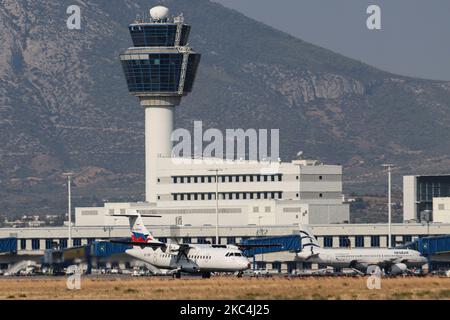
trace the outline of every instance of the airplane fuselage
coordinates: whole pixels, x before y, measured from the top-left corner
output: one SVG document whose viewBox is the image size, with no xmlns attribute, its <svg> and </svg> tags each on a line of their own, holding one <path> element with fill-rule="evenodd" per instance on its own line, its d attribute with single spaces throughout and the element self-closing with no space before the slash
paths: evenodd
<svg viewBox="0 0 450 320">
<path fill-rule="evenodd" d="M 406 249 L 374 249 L 370 248 L 352 249 L 335 249 L 315 248 L 313 256 L 307 251 L 304 253 L 300 252 L 298 256 L 302 261 L 327 265 L 333 267 L 344 268 L 351 267 L 359 269 L 364 269 L 371 265 L 377 265 L 381 267 L 384 267 L 395 264 L 405 264 L 408 268 L 420 267 L 427 263 L 426 258 L 420 255 L 418 251 Z"/>
<path fill-rule="evenodd" d="M 227 272 L 237 272 L 247 270 L 250 266 L 250 261 L 243 255 L 240 250 L 227 248 L 217 248 L 207 245 L 195 245 L 195 247 L 189 249 L 184 256 L 159 248 L 155 249 L 150 247 L 143 247 L 145 248 L 134 247 L 125 252 L 137 259 L 150 264 L 159 269 L 183 271 L 189 273 Z"/>
</svg>

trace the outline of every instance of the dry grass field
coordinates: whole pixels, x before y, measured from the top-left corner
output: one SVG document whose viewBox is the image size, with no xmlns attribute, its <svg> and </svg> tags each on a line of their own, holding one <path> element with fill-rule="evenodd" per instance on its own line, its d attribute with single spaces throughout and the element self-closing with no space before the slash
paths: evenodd
<svg viewBox="0 0 450 320">
<path fill-rule="evenodd" d="M 207 279 L 122 278 L 111 277 L 107 278 L 82 278 L 80 290 L 67 290 L 65 277 L 44 279 L 36 278 L 6 278 L 0 279 L 0 299 L 136 299 L 238 299 L 242 300 L 261 299 L 339 299 L 343 300 L 358 299 L 450 299 L 450 278 L 427 277 L 423 278 L 402 278 L 382 279 L 382 286 L 380 290 L 368 290 L 366 286 L 366 278 L 259 278 L 238 278 L 219 277 Z"/>
</svg>

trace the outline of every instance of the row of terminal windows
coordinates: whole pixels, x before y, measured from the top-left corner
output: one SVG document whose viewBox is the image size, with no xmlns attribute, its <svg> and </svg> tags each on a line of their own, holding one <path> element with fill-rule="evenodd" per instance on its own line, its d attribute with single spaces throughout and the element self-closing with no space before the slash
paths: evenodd
<svg viewBox="0 0 450 320">
<path fill-rule="evenodd" d="M 31 241 L 31 248 L 27 248 L 27 239 L 20 239 L 20 250 L 36 250 L 51 249 L 55 247 L 63 248 L 67 248 L 68 242 L 68 238 L 52 239 L 45 239 L 45 248 L 41 247 L 41 239 L 33 238 Z M 339 247 L 365 247 L 365 236 L 359 235 L 354 236 L 354 245 L 351 241 L 348 236 L 339 236 Z M 199 244 L 216 244 L 215 237 L 199 237 L 195 238 L 189 237 L 184 237 L 178 240 L 183 243 L 193 243 L 193 239 Z M 237 238 L 235 237 L 220 237 L 220 244 L 237 244 Z M 333 236 L 323 236 L 323 247 L 327 247 L 329 248 L 333 247 Z M 381 236 L 370 236 L 370 247 L 380 247 L 380 242 Z M 72 241 L 72 246 L 82 246 L 82 238 L 74 238 Z M 412 241 L 412 235 L 404 235 L 402 243 L 406 244 Z M 87 238 L 85 243 L 90 244 L 96 239 L 94 238 Z M 165 243 L 169 240 L 165 237 L 160 237 L 158 240 Z M 396 236 L 392 236 L 392 244 L 396 245 Z M 387 236 L 383 236 L 387 239 Z"/>
<path fill-rule="evenodd" d="M 57 247 L 62 249 L 67 248 L 68 240 L 67 238 L 55 239 L 45 239 L 45 249 L 41 245 L 41 239 L 33 238 L 31 241 L 31 248 L 27 248 L 27 239 L 20 239 L 20 250 L 36 250 L 51 249 Z M 339 247 L 343 248 L 350 247 L 362 248 L 366 245 L 364 236 L 354 236 L 354 245 L 348 236 L 339 236 Z M 202 237 L 192 238 L 190 237 L 183 237 L 178 240 L 182 243 L 191 243 L 195 240 L 200 244 L 216 244 L 216 237 Z M 334 236 L 323 236 L 323 246 L 326 248 L 332 248 L 334 243 L 333 242 Z M 370 236 L 370 247 L 380 247 L 380 242 L 381 236 Z M 237 237 L 228 237 L 224 238 L 220 237 L 220 243 L 233 244 L 237 243 Z M 74 238 L 72 241 L 72 246 L 82 246 L 82 238 Z M 408 235 L 404 235 L 402 243 L 408 243 L 412 241 L 412 236 Z M 96 239 L 93 238 L 87 238 L 85 243 L 90 244 Z M 162 242 L 167 242 L 167 238 L 163 237 L 157 239 Z M 392 244 L 396 243 L 396 236 L 392 236 Z M 387 239 L 387 236 L 383 236 Z"/>
<path fill-rule="evenodd" d="M 68 238 L 54 239 L 45 239 L 45 248 L 41 248 L 41 239 L 33 238 L 35 239 L 31 239 L 31 248 L 32 250 L 51 249 L 56 247 L 63 248 L 67 248 L 68 242 Z M 193 239 L 196 239 L 198 244 L 215 244 L 215 237 L 210 238 L 204 237 L 199 237 Z M 227 237 L 225 238 L 221 238 L 221 244 L 225 240 L 227 244 L 236 244 L 236 237 Z M 26 250 L 30 248 L 27 248 L 27 239 L 20 239 L 20 250 Z M 82 246 L 82 238 L 73 238 L 72 241 L 72 246 Z M 180 239 L 182 243 L 192 243 L 193 238 L 190 237 L 184 237 Z M 162 242 L 167 243 L 168 239 L 165 237 L 159 237 L 158 240 Z M 87 244 L 91 244 L 96 238 L 88 238 L 86 240 Z M 101 239 L 98 240 L 101 241 Z"/>
<path fill-rule="evenodd" d="M 275 175 L 220 175 L 218 178 L 220 183 L 230 182 L 278 182 L 282 181 L 282 174 L 277 174 Z M 215 183 L 215 176 L 173 176 L 172 179 L 172 183 Z"/>
<path fill-rule="evenodd" d="M 31 241 L 31 248 L 27 246 L 27 239 L 20 239 L 19 244 L 19 250 L 41 250 L 48 249 L 59 248 L 63 249 L 68 247 L 68 238 L 52 239 L 45 239 L 45 249 L 41 244 L 41 239 L 33 238 Z M 196 240 L 198 244 L 215 244 L 215 237 L 210 238 L 208 237 L 199 237 L 195 238 L 187 237 L 180 238 L 180 242 L 185 243 L 192 243 L 193 240 Z M 236 237 L 229 237 L 223 238 L 221 237 L 220 243 L 232 244 L 236 244 Z M 82 246 L 82 238 L 73 238 L 72 241 L 72 246 Z M 90 244 L 96 240 L 95 238 L 87 238 L 84 243 Z M 157 239 L 162 242 L 167 243 L 168 239 L 165 237 L 161 237 Z M 103 239 L 98 239 L 99 242 Z"/>
<path fill-rule="evenodd" d="M 259 199 L 282 199 L 282 192 L 278 191 L 272 192 L 235 192 L 219 193 L 219 200 L 236 200 Z M 173 193 L 172 196 L 172 200 L 177 201 L 184 201 L 207 200 L 215 200 L 216 196 L 216 193 Z"/>
<path fill-rule="evenodd" d="M 20 247 L 18 247 L 22 250 L 30 249 L 34 250 L 38 250 L 51 249 L 56 247 L 63 248 L 67 248 L 68 246 L 68 240 L 67 238 L 55 239 L 45 239 L 45 247 L 41 246 L 41 239 L 36 238 L 32 238 L 34 239 L 31 239 L 31 248 L 27 248 L 27 239 L 20 239 L 20 243 L 19 241 Z M 82 244 L 82 239 L 80 238 L 75 238 L 73 239 L 72 240 L 72 246 L 81 246 Z M 91 244 L 95 239 L 93 238 L 88 238 L 86 243 Z"/>
<path fill-rule="evenodd" d="M 359 248 L 365 247 L 365 237 L 361 235 L 354 237 L 354 244 L 352 244 L 348 236 L 339 236 L 339 246 L 341 248 L 353 246 Z M 380 247 L 380 240 L 381 236 L 370 236 L 370 247 Z M 324 236 L 323 239 L 323 247 L 333 247 L 333 236 Z M 404 235 L 402 243 L 408 243 L 412 241 L 412 236 L 408 235 Z M 396 243 L 396 236 L 393 235 L 391 239 L 393 245 L 397 244 Z M 387 236 L 385 236 L 386 240 L 387 242 Z"/>
</svg>

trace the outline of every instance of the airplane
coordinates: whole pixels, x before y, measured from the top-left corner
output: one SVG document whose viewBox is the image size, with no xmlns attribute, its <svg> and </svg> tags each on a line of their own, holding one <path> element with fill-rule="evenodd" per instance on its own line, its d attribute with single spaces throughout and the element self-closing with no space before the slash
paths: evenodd
<svg viewBox="0 0 450 320">
<path fill-rule="evenodd" d="M 370 274 L 378 267 L 384 270 L 386 274 L 395 275 L 406 273 L 410 268 L 418 268 L 427 263 L 427 259 L 417 251 L 409 249 L 383 248 L 357 248 L 353 249 L 347 248 L 322 248 L 315 237 L 304 225 L 300 229 L 302 250 L 296 255 L 300 261 L 322 264 L 333 267 L 342 268 L 351 268 L 361 272 Z"/>
<path fill-rule="evenodd" d="M 145 226 L 141 217 L 159 217 L 161 216 L 140 214 L 137 210 L 131 210 L 125 214 L 118 214 L 113 216 L 128 217 L 130 221 L 131 235 L 131 241 L 126 241 L 110 239 L 109 242 L 114 243 L 127 244 L 134 247 L 125 251 L 129 255 L 150 265 L 159 270 L 168 270 L 168 274 L 173 274 L 177 278 L 181 278 L 181 272 L 195 274 L 202 274 L 202 278 L 209 278 L 212 272 L 237 272 L 240 277 L 243 272 L 251 267 L 251 263 L 244 255 L 238 245 L 185 244 L 181 244 L 171 241 L 166 244 L 155 239 Z"/>
</svg>

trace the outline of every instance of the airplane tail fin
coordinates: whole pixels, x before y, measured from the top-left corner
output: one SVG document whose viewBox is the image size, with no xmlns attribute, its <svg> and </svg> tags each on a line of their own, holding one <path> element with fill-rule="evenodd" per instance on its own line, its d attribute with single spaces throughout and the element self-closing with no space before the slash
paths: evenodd
<svg viewBox="0 0 450 320">
<path fill-rule="evenodd" d="M 306 251 L 310 251 L 313 252 L 315 248 L 316 249 L 317 249 L 321 248 L 316 238 L 311 232 L 307 226 L 303 225 L 300 226 L 301 245 L 301 249 Z"/>
<path fill-rule="evenodd" d="M 129 217 L 130 221 L 131 233 L 132 242 L 142 242 L 144 243 L 155 242 L 155 238 L 153 236 L 144 225 L 143 220 L 140 214 L 139 215 L 138 211 L 136 216 L 131 216 Z"/>
<path fill-rule="evenodd" d="M 135 243 L 160 243 L 160 241 L 157 241 L 151 233 L 146 227 L 143 222 L 142 215 L 136 210 L 127 210 L 127 214 L 119 214 L 115 216 L 119 216 L 128 217 L 130 222 L 131 241 Z M 145 215 L 143 216 L 160 217 L 153 215 Z"/>
</svg>

